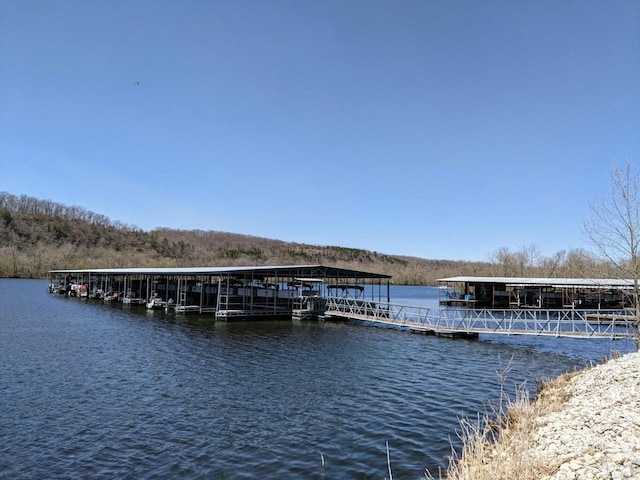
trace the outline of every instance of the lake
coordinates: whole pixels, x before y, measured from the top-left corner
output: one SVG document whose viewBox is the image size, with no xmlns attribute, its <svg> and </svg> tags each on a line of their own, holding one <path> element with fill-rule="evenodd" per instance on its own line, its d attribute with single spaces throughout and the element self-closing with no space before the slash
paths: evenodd
<svg viewBox="0 0 640 480">
<path fill-rule="evenodd" d="M 511 394 L 522 383 L 534 394 L 536 377 L 551 378 L 614 353 L 635 351 L 634 341 L 487 336 L 472 341 L 441 338 L 352 323 L 288 321 L 216 322 L 210 317 L 180 317 L 134 308 L 48 294 L 46 281 L 0 279 L 0 478 L 124 478 L 239 479 L 272 478 L 380 479 L 388 477 L 386 445 L 388 441 L 392 473 L 397 479 L 423 479 L 425 469 L 445 468 L 452 445 L 458 449 L 459 418 L 485 412 L 499 401 L 500 383 L 498 372 L 510 365 L 504 389 Z M 391 301 L 437 308 L 438 288 L 392 286 Z"/>
</svg>

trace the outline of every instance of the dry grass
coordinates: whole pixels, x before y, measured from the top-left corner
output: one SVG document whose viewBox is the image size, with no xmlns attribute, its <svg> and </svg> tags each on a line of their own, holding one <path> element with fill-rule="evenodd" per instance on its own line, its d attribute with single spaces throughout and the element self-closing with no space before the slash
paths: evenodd
<svg viewBox="0 0 640 480">
<path fill-rule="evenodd" d="M 523 389 L 518 389 L 515 400 L 506 399 L 506 413 L 502 414 L 502 401 L 500 411 L 495 411 L 473 419 L 464 419 L 460 421 L 461 429 L 460 437 L 463 443 L 462 451 L 459 455 L 453 452 L 445 476 L 440 474 L 436 477 L 426 471 L 426 480 L 444 479 L 449 480 L 535 480 L 552 475 L 560 466 L 560 462 L 550 462 L 548 458 L 541 458 L 534 447 L 534 434 L 537 419 L 547 414 L 560 410 L 571 397 L 570 380 L 580 372 L 571 372 L 563 375 L 549 382 L 545 382 L 538 385 L 539 392 L 532 402 Z"/>
</svg>

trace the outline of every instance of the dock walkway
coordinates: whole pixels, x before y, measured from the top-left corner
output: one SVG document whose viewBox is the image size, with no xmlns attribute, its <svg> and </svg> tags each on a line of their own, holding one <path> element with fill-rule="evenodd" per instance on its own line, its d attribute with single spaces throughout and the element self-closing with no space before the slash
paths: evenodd
<svg viewBox="0 0 640 480">
<path fill-rule="evenodd" d="M 349 319 L 383 325 L 399 327 L 422 333 L 446 336 L 476 336 L 480 334 L 529 335 L 580 338 L 604 338 L 611 339 L 634 338 L 637 334 L 635 318 L 625 314 L 623 310 L 585 311 L 558 309 L 553 310 L 531 309 L 514 309 L 492 310 L 447 308 L 433 311 L 429 308 L 332 297 L 328 299 L 326 315 L 331 318 Z M 597 315 L 607 315 L 607 321 L 603 322 L 593 316 Z"/>
</svg>

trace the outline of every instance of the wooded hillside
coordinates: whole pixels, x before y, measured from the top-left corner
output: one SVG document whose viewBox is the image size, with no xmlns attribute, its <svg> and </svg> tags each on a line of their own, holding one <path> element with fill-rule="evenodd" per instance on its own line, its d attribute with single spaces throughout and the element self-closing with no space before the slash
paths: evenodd
<svg viewBox="0 0 640 480">
<path fill-rule="evenodd" d="M 505 247 L 499 248 L 493 256 L 491 262 L 476 262 L 445 260 L 431 260 L 336 246 L 316 246 L 217 231 L 157 229 L 148 232 L 76 206 L 67 206 L 47 200 L 41 200 L 24 195 L 17 196 L 0 191 L 0 277 L 42 278 L 52 269 L 219 266 L 320 264 L 392 275 L 396 284 L 434 285 L 438 278 L 459 275 L 560 276 L 611 277 L 609 267 L 582 250 L 562 251 L 551 257 L 542 257 L 534 246 L 514 252 Z"/>
</svg>

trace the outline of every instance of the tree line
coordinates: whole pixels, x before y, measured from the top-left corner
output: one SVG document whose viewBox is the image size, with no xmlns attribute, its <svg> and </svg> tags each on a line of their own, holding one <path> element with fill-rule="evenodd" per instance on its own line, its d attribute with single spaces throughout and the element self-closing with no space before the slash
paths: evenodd
<svg viewBox="0 0 640 480">
<path fill-rule="evenodd" d="M 76 220 L 103 227 L 113 227 L 122 230 L 140 230 L 138 227 L 117 221 L 113 221 L 104 215 L 98 214 L 79 206 L 69 206 L 48 200 L 44 200 L 22 194 L 18 196 L 5 192 L 0 192 L 0 211 L 19 214 L 23 214 L 74 221 Z"/>
<path fill-rule="evenodd" d="M 28 196 L 0 192 L 0 277 L 44 278 L 51 269 L 220 266 L 318 264 L 390 274 L 396 284 L 435 285 L 438 278 L 462 275 L 538 277 L 615 277 L 616 271 L 613 265 L 582 249 L 562 250 L 546 257 L 534 244 L 514 250 L 499 246 L 485 262 L 426 259 L 337 246 L 318 246 L 225 232 L 160 228 L 148 231 L 109 218 L 77 206 L 69 206 Z"/>
</svg>

